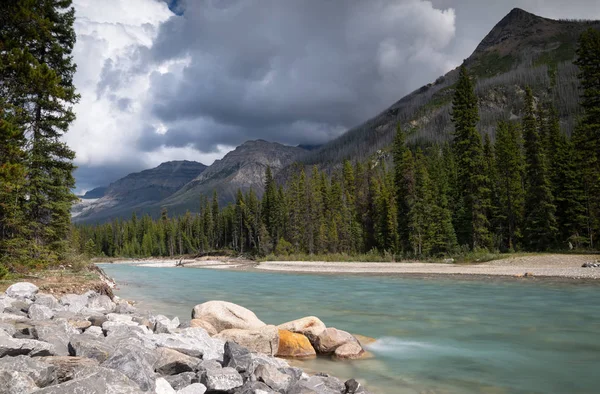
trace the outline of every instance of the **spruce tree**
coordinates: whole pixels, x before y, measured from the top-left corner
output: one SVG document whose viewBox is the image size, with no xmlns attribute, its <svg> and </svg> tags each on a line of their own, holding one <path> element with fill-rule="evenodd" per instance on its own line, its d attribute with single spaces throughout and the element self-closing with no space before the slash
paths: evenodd
<svg viewBox="0 0 600 394">
<path fill-rule="evenodd" d="M 594 248 L 600 227 L 600 31 L 590 28 L 580 36 L 577 51 L 578 59 L 574 62 L 580 69 L 579 78 L 583 92 L 580 101 L 584 114 L 577 126 L 573 137 L 576 149 L 579 172 L 582 176 L 585 198 L 585 206 L 587 213 L 587 230 L 590 246 Z"/>
<path fill-rule="evenodd" d="M 456 222 L 456 232 L 460 244 L 466 244 L 473 248 L 487 248 L 490 244 L 490 237 L 485 209 L 489 204 L 486 200 L 488 195 L 486 175 L 484 171 L 484 162 L 481 136 L 477 129 L 479 119 L 477 98 L 475 94 L 472 81 L 464 64 L 460 69 L 459 76 L 454 95 L 452 106 L 452 120 L 455 127 L 453 145 L 455 150 L 457 171 L 458 191 L 459 198 L 464 206 L 464 210 Z"/>
<path fill-rule="evenodd" d="M 414 177 L 412 164 L 412 155 L 407 155 L 406 138 L 405 134 L 398 123 L 393 146 L 394 176 L 394 182 L 398 221 L 398 233 L 400 245 L 400 249 L 405 252 L 412 250 L 409 234 L 409 228 L 410 196 L 412 195 L 414 186 Z"/>
<path fill-rule="evenodd" d="M 526 188 L 524 233 L 528 249 L 537 251 L 546 250 L 556 244 L 557 226 L 555 214 L 556 209 L 553 198 L 545 154 L 539 132 L 540 125 L 535 116 L 535 103 L 531 89 L 527 87 L 525 99 L 525 112 L 523 120 L 523 130 L 525 146 L 526 176 Z"/>
<path fill-rule="evenodd" d="M 416 257 L 428 256 L 431 248 L 433 237 L 433 191 L 426 164 L 422 151 L 418 148 L 415 158 L 415 183 L 412 195 L 410 209 L 408 216 L 409 230 L 410 230 L 409 237 L 413 252 Z"/>
</svg>

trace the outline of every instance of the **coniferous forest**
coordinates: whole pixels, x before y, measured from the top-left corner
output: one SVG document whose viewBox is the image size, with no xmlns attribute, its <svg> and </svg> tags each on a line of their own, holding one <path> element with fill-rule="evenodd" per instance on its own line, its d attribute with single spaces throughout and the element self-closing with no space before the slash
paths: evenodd
<svg viewBox="0 0 600 394">
<path fill-rule="evenodd" d="M 391 150 L 392 164 L 376 159 L 365 162 L 345 162 L 336 172 L 324 173 L 316 165 L 308 170 L 300 164 L 286 182 L 278 184 L 267 168 L 265 190 L 261 199 L 252 190 L 245 194 L 238 192 L 235 203 L 221 208 L 217 196 L 199 196 L 199 212 L 171 218 L 165 208 L 157 221 L 147 216 L 92 226 L 78 226 L 73 231 L 73 242 L 80 251 L 92 255 L 137 257 L 197 254 L 225 250 L 251 255 L 310 255 L 339 254 L 352 255 L 370 253 L 398 258 L 423 258 L 455 255 L 472 251 L 547 251 L 597 249 L 600 233 L 600 32 L 590 29 L 580 37 L 577 53 L 582 93 L 580 103 L 585 113 L 571 137 L 562 132 L 556 108 L 535 98 L 530 88 L 524 90 L 524 113 L 519 121 L 499 122 L 495 140 L 482 136 L 477 127 L 479 117 L 473 79 L 465 67 L 461 68 L 452 103 L 453 142 L 439 145 L 407 146 L 405 133 L 399 127 Z"/>
</svg>

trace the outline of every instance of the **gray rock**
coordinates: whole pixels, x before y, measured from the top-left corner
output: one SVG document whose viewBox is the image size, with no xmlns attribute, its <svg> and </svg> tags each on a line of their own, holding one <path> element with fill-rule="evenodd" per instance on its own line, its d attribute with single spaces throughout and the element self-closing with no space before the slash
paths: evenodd
<svg viewBox="0 0 600 394">
<path fill-rule="evenodd" d="M 26 314 L 27 314 L 32 303 L 29 299 L 21 299 L 13 302 L 12 305 L 13 310 L 22 312 Z"/>
<path fill-rule="evenodd" d="M 128 322 L 132 322 L 133 318 L 131 315 L 127 315 L 116 313 L 108 313 L 106 316 L 108 320 L 108 321 L 115 322 L 123 322 L 127 323 Z"/>
<path fill-rule="evenodd" d="M 42 305 L 36 304 L 32 304 L 28 311 L 29 318 L 35 320 L 47 320 L 51 319 L 54 315 L 54 313 L 49 307 Z"/>
<path fill-rule="evenodd" d="M 6 308 L 11 307 L 13 302 L 17 300 L 16 299 L 8 296 L 6 294 L 2 294 L 1 296 L 0 294 L 0 313 L 3 313 L 5 309 Z"/>
<path fill-rule="evenodd" d="M 84 331 L 84 333 L 95 337 L 103 337 L 104 335 L 104 333 L 101 327 L 93 326 L 90 327 Z"/>
<path fill-rule="evenodd" d="M 80 311 L 87 306 L 88 298 L 86 295 L 67 294 L 60 298 L 60 304 L 64 306 L 66 311 L 76 313 Z"/>
<path fill-rule="evenodd" d="M 45 306 L 49 308 L 54 310 L 62 308 L 58 300 L 53 295 L 41 293 L 37 293 L 39 294 L 36 294 L 34 304 L 37 305 Z"/>
<path fill-rule="evenodd" d="M 151 330 L 154 330 L 155 323 L 152 322 L 148 317 L 140 316 L 134 316 L 133 315 L 132 320 L 142 326 L 144 326 Z"/>
<path fill-rule="evenodd" d="M 174 375 L 186 372 L 192 372 L 196 371 L 201 360 L 197 358 L 191 357 L 172 349 L 164 348 L 157 348 L 155 351 L 156 361 L 154 364 L 154 370 L 162 375 Z"/>
<path fill-rule="evenodd" d="M 168 381 L 161 377 L 162 378 L 157 378 L 155 381 L 155 393 L 158 394 L 176 394 L 176 392 L 171 386 Z"/>
<path fill-rule="evenodd" d="M 138 384 L 139 388 L 143 391 L 153 390 L 155 386 L 155 376 L 151 361 L 144 357 L 146 353 L 143 349 L 136 346 L 128 346 L 117 349 L 101 366 L 119 371 Z"/>
<path fill-rule="evenodd" d="M 121 314 L 132 314 L 137 312 L 137 309 L 124 300 L 121 300 L 121 301 L 117 303 L 115 308 L 115 312 Z"/>
<path fill-rule="evenodd" d="M 254 368 L 253 360 L 251 354 L 249 350 L 231 341 L 227 341 L 224 346 L 223 366 L 233 368 L 240 373 L 253 372 Z"/>
<path fill-rule="evenodd" d="M 102 324 L 109 320 L 108 319 L 105 315 L 92 315 L 94 316 L 90 316 L 88 319 L 92 324 L 93 326 L 102 327 Z"/>
<path fill-rule="evenodd" d="M 189 356 L 207 359 L 212 359 L 223 360 L 223 350 L 224 342 L 210 337 L 205 330 L 198 328 L 189 328 L 180 331 L 178 334 L 155 334 L 152 338 L 155 342 L 157 347 L 164 347 L 176 350 Z"/>
<path fill-rule="evenodd" d="M 361 384 L 354 379 L 349 379 L 351 380 L 347 380 L 344 384 L 346 389 L 344 394 L 367 394 L 367 392 Z"/>
<path fill-rule="evenodd" d="M 199 379 L 197 374 L 193 372 L 185 372 L 176 375 L 168 376 L 164 377 L 175 390 L 180 390 L 190 385 L 195 383 L 199 383 Z"/>
<path fill-rule="evenodd" d="M 0 322 L 9 322 L 13 323 L 17 322 L 21 322 L 29 320 L 27 316 L 24 314 L 20 314 L 18 315 L 13 313 L 9 313 L 3 312 L 5 313 L 0 313 Z M 8 308 L 4 310 L 11 309 L 9 308 Z"/>
<path fill-rule="evenodd" d="M 111 354 L 116 350 L 99 339 L 98 339 L 86 334 L 82 334 L 72 338 L 69 344 L 69 351 L 70 355 L 74 356 L 90 358 L 102 363 L 109 358 Z"/>
<path fill-rule="evenodd" d="M 279 371 L 288 375 L 292 377 L 294 381 L 300 380 L 302 377 L 303 373 L 302 369 L 294 367 L 287 367 L 285 368 L 279 368 Z"/>
<path fill-rule="evenodd" d="M 0 336 L 0 357 L 10 356 L 27 355 L 34 357 L 35 356 L 47 356 L 56 355 L 56 349 L 52 344 L 32 339 L 20 339 Z"/>
<path fill-rule="evenodd" d="M 45 388 L 36 392 L 36 394 L 138 394 L 142 393 L 137 384 L 121 373 L 107 368 L 96 367 L 94 368 L 87 368 L 77 372 L 74 379 L 63 383 Z"/>
<path fill-rule="evenodd" d="M 36 323 L 32 330 L 32 334 L 34 338 L 51 344 L 56 348 L 56 355 L 63 356 L 69 355 L 69 343 L 73 335 L 78 335 L 79 333 L 74 331 L 65 321 L 41 321 Z"/>
<path fill-rule="evenodd" d="M 266 325 L 256 329 L 228 329 L 220 331 L 215 337 L 220 339 L 233 341 L 247 348 L 252 351 L 263 353 L 273 356 L 277 354 L 279 343 L 279 331 L 276 326 L 270 325 Z"/>
<path fill-rule="evenodd" d="M 228 391 L 234 389 L 243 385 L 243 381 L 242 377 L 235 369 L 228 367 L 220 369 L 208 369 L 202 372 L 201 383 L 205 385 L 209 391 Z"/>
<path fill-rule="evenodd" d="M 248 381 L 241 387 L 235 390 L 233 394 L 278 394 L 264 383 L 256 381 Z"/>
<path fill-rule="evenodd" d="M 17 356 L 15 357 L 5 357 L 0 359 L 0 371 L 15 371 L 26 374 L 28 376 L 32 379 L 37 387 L 45 387 L 54 383 L 57 381 L 57 368 L 39 359 L 26 356 Z"/>
<path fill-rule="evenodd" d="M 275 357 L 271 357 L 260 353 L 251 353 L 252 358 L 254 366 L 261 364 L 271 365 L 277 368 L 286 368 L 290 365 L 284 360 Z"/>
<path fill-rule="evenodd" d="M 67 381 L 72 380 L 77 372 L 85 368 L 97 367 L 99 365 L 97 361 L 89 358 L 65 356 L 50 356 L 46 357 L 40 357 L 39 360 L 51 365 L 56 368 L 57 383 L 61 383 Z"/>
<path fill-rule="evenodd" d="M 5 292 L 6 295 L 13 298 L 28 299 L 33 299 L 40 289 L 35 285 L 31 283 L 27 282 L 20 282 L 12 285 L 8 287 L 8 288 Z"/>
<path fill-rule="evenodd" d="M 96 295 L 89 298 L 87 305 L 88 308 L 101 311 L 104 313 L 108 313 L 112 312 L 116 309 L 116 305 L 108 296 L 104 295 Z"/>
<path fill-rule="evenodd" d="M 289 394 L 306 394 L 310 393 L 329 394 L 341 394 L 345 393 L 346 389 L 345 385 L 338 379 L 333 377 L 316 375 L 309 377 L 307 380 L 303 379 L 298 381 L 292 385 L 287 392 Z"/>
<path fill-rule="evenodd" d="M 11 337 L 15 334 L 17 330 L 14 324 L 6 322 L 0 322 L 0 335 L 2 335 L 2 333 L 6 333 L 7 335 Z"/>
<path fill-rule="evenodd" d="M 203 394 L 207 391 L 207 387 L 200 383 L 194 383 L 181 389 L 177 391 L 177 394 Z"/>
<path fill-rule="evenodd" d="M 16 371 L 0 371 L 0 394 L 27 394 L 32 393 L 39 389 L 32 378 L 26 373 L 17 371 Z"/>
<path fill-rule="evenodd" d="M 264 364 L 258 366 L 254 372 L 256 379 L 264 383 L 272 389 L 279 392 L 286 392 L 294 380 L 291 376 L 281 372 L 273 366 Z"/>
<path fill-rule="evenodd" d="M 154 333 L 174 333 L 177 328 L 179 327 L 180 323 L 178 317 L 176 317 L 172 320 L 167 317 L 163 315 L 159 315 L 155 317 L 155 322 Z"/>
</svg>

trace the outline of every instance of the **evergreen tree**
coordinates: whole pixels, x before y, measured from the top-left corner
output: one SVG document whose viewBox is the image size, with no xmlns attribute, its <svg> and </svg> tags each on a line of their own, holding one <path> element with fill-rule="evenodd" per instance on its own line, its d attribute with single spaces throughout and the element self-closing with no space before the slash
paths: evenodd
<svg viewBox="0 0 600 394">
<path fill-rule="evenodd" d="M 459 77 L 456 87 L 452 105 L 452 120 L 455 128 L 453 145 L 456 153 L 456 164 L 458 171 L 458 195 L 464 205 L 464 209 L 457 221 L 456 233 L 460 244 L 468 244 L 472 248 L 484 248 L 490 246 L 489 226 L 485 210 L 489 204 L 486 200 L 489 194 L 487 187 L 488 182 L 484 170 L 483 150 L 481 136 L 476 127 L 479 120 L 477 98 L 474 92 L 473 84 L 465 66 L 461 66 Z"/>
<path fill-rule="evenodd" d="M 539 133 L 539 123 L 535 117 L 535 105 L 532 90 L 527 87 L 525 101 L 525 114 L 523 120 L 523 129 L 525 145 L 526 177 L 525 221 L 524 228 L 528 248 L 532 250 L 545 250 L 555 245 L 557 230 L 557 225 L 555 215 L 556 208 L 554 204 L 545 155 Z"/>
<path fill-rule="evenodd" d="M 411 197 L 414 191 L 414 178 L 412 156 L 409 152 L 406 146 L 406 137 L 399 124 L 398 124 L 393 146 L 394 176 L 394 182 L 398 221 L 397 227 L 400 245 L 400 249 L 405 252 L 412 250 L 410 239 L 409 220 L 409 213 L 411 209 L 410 203 Z"/>
<path fill-rule="evenodd" d="M 421 150 L 418 148 L 415 159 L 415 182 L 408 216 L 409 230 L 410 230 L 409 237 L 413 252 L 416 257 L 428 256 L 432 245 L 433 235 L 433 192 L 425 160 Z"/>
<path fill-rule="evenodd" d="M 595 240 L 598 234 L 600 225 L 600 31 L 590 28 L 580 36 L 578 44 L 576 64 L 580 71 L 579 78 L 583 92 L 579 103 L 585 112 L 573 136 L 577 155 L 577 160 L 579 171 L 582 176 L 587 218 L 587 233 L 591 247 L 595 247 Z"/>
</svg>

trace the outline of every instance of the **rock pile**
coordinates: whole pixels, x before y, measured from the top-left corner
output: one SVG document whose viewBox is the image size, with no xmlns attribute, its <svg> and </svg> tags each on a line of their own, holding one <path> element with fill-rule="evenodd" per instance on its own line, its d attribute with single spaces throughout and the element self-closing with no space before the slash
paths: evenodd
<svg viewBox="0 0 600 394">
<path fill-rule="evenodd" d="M 353 379 L 345 382 L 326 374 L 309 375 L 274 356 L 299 357 L 315 356 L 316 352 L 342 358 L 354 358 L 363 352 L 358 340 L 346 332 L 326 327 L 318 318 L 310 317 L 276 326 L 266 325 L 250 311 L 235 304 L 213 301 L 194 307 L 191 324 L 180 324 L 178 319 L 144 314 L 126 302 L 90 291 L 82 295 L 66 295 L 58 299 L 50 295 L 39 293 L 37 287 L 29 283 L 17 283 L 8 288 L 4 295 L 0 295 L 0 393 L 64 393 L 93 394 L 97 393 L 132 394 L 136 393 L 179 394 L 227 393 L 234 394 L 268 394 L 273 393 L 307 394 L 311 393 L 340 394 L 366 393 L 365 389 Z"/>
</svg>

